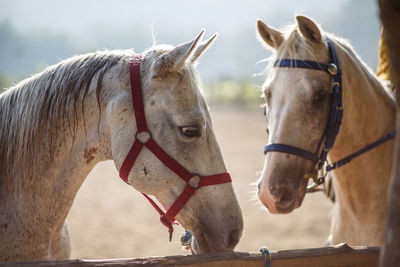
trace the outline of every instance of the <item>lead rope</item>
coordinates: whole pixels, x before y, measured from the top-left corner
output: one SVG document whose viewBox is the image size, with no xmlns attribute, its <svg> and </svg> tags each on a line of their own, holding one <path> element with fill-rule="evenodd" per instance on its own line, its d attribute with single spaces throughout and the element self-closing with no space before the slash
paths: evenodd
<svg viewBox="0 0 400 267">
<path fill-rule="evenodd" d="M 188 230 L 184 230 L 186 231 L 182 234 L 180 239 L 182 247 L 186 250 L 190 250 L 193 255 L 194 253 L 191 246 L 192 242 L 192 233 Z"/>
<path fill-rule="evenodd" d="M 265 267 L 271 267 L 271 255 L 269 251 L 266 247 L 261 247 L 259 250 L 261 253 L 263 257 L 265 265 Z"/>
<path fill-rule="evenodd" d="M 322 175 L 320 178 L 317 171 L 313 172 L 314 176 L 310 176 L 309 178 L 313 178 L 314 183 L 307 187 L 307 193 L 310 193 L 322 191 L 327 191 L 324 189 L 319 187 L 320 185 L 325 183 L 325 178 L 329 172 L 333 170 L 341 167 L 349 163 L 352 159 L 356 158 L 378 146 L 394 138 L 396 134 L 396 131 L 393 131 L 388 134 L 371 143 L 359 150 L 335 162 L 330 164 L 326 161 L 325 168 L 322 168 L 320 172 Z"/>
</svg>

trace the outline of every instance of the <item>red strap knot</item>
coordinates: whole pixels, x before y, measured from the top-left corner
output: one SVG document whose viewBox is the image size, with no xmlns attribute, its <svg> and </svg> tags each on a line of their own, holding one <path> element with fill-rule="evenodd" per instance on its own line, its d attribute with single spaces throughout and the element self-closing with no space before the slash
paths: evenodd
<svg viewBox="0 0 400 267">
<path fill-rule="evenodd" d="M 139 141 L 140 143 L 145 144 L 148 142 L 151 137 L 151 133 L 148 131 L 143 131 L 141 132 L 137 132 L 135 138 L 135 139 Z"/>
</svg>

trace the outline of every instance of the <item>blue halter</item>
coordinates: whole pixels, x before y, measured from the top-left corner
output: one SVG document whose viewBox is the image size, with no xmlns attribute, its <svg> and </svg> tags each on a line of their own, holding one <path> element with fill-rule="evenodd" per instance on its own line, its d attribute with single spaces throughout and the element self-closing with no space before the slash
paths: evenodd
<svg viewBox="0 0 400 267">
<path fill-rule="evenodd" d="M 333 146 L 340 129 L 343 115 L 342 96 L 342 82 L 341 71 L 336 51 L 332 41 L 327 37 L 327 43 L 332 62 L 328 65 L 323 63 L 312 61 L 292 59 L 275 60 L 274 67 L 301 68 L 323 71 L 329 73 L 332 77 L 332 89 L 328 121 L 324 132 L 320 140 L 316 151 L 312 152 L 296 147 L 290 145 L 274 143 L 266 145 L 264 148 L 264 154 L 274 151 L 292 154 L 305 158 L 312 161 L 315 164 L 316 170 L 320 170 L 323 166 L 327 159 L 327 155 Z M 387 141 L 394 138 L 396 133 L 394 131 L 361 149 L 336 162 L 326 166 L 326 170 L 327 172 L 344 165 L 348 163 L 354 158 Z M 324 179 L 313 177 L 316 185 L 323 183 Z"/>
<path fill-rule="evenodd" d="M 284 144 L 269 144 L 264 147 L 264 153 L 274 151 L 288 153 L 296 155 L 311 160 L 319 170 L 322 167 L 327 157 L 328 151 L 332 148 L 341 125 L 343 113 L 342 100 L 342 85 L 341 70 L 336 52 L 332 42 L 327 38 L 327 42 L 332 60 L 333 62 L 329 65 L 319 62 L 290 59 L 277 60 L 274 64 L 274 67 L 303 68 L 324 71 L 332 75 L 333 81 L 330 108 L 327 126 L 320 140 L 316 151 L 314 152 L 307 151 L 300 148 Z M 321 149 L 322 143 L 323 144 L 322 151 Z"/>
</svg>

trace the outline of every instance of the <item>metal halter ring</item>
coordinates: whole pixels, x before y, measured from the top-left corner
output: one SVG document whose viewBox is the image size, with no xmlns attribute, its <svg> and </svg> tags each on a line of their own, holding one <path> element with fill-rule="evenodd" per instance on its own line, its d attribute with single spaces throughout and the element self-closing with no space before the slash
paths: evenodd
<svg viewBox="0 0 400 267">
<path fill-rule="evenodd" d="M 147 143 L 150 138 L 152 137 L 150 132 L 148 131 L 145 131 L 141 132 L 137 132 L 135 136 L 135 139 L 139 141 L 139 142 L 143 144 Z"/>
<path fill-rule="evenodd" d="M 193 188 L 196 189 L 200 188 L 200 176 L 195 174 L 190 178 L 189 182 L 188 180 L 188 185 Z"/>
<path fill-rule="evenodd" d="M 328 67 L 328 70 L 331 75 L 336 75 L 338 72 L 337 66 L 333 63 L 330 63 Z"/>
</svg>

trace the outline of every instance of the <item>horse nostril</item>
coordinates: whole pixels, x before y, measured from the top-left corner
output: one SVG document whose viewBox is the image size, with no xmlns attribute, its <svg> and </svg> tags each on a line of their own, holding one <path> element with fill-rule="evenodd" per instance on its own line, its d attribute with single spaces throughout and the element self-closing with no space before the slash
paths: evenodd
<svg viewBox="0 0 400 267">
<path fill-rule="evenodd" d="M 239 241 L 240 239 L 240 231 L 237 229 L 235 229 L 231 231 L 229 235 L 228 246 L 228 248 L 234 248 Z"/>
<path fill-rule="evenodd" d="M 287 189 L 283 189 L 280 194 L 278 198 L 278 204 L 281 208 L 285 208 L 289 206 L 293 203 L 295 196 L 292 190 Z"/>
</svg>

